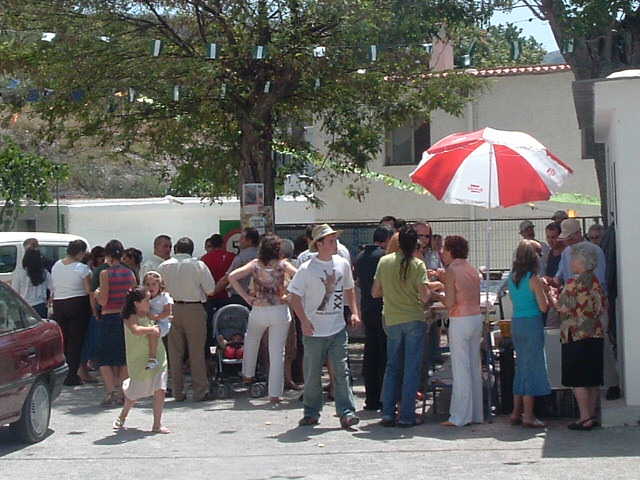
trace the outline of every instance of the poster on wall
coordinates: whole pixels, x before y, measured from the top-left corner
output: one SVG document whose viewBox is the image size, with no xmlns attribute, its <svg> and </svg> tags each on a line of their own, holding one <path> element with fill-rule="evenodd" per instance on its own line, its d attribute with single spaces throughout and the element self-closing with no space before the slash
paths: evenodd
<svg viewBox="0 0 640 480">
<path fill-rule="evenodd" d="M 259 207 L 252 206 L 248 207 L 242 207 L 241 222 L 243 226 L 255 228 L 259 233 L 261 235 L 267 233 L 268 226 L 273 224 L 273 207 L 269 206 L 261 206 Z"/>
<path fill-rule="evenodd" d="M 264 206 L 264 184 L 260 183 L 251 183 L 247 184 L 243 184 L 242 190 L 243 206 L 243 210 L 245 209 L 249 212 L 257 212 L 260 208 Z"/>
</svg>

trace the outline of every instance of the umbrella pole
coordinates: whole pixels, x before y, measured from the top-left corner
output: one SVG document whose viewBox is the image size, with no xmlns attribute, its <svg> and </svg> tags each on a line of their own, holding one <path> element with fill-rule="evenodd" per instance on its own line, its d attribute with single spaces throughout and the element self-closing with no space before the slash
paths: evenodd
<svg viewBox="0 0 640 480">
<path fill-rule="evenodd" d="M 494 381 L 493 360 L 489 319 L 489 312 L 490 308 L 489 299 L 489 286 L 491 267 L 491 249 L 492 227 L 492 214 L 491 210 L 492 204 L 492 184 L 493 166 L 495 155 L 493 144 L 490 145 L 489 168 L 488 203 L 486 237 L 486 262 L 485 285 L 485 297 L 484 301 L 485 307 L 485 315 L 483 329 L 485 333 L 484 337 L 485 349 L 486 377 L 483 378 L 483 388 L 486 401 L 482 401 L 485 408 L 485 421 L 492 422 L 492 410 L 494 405 L 492 392 L 493 388 L 492 385 Z"/>
</svg>

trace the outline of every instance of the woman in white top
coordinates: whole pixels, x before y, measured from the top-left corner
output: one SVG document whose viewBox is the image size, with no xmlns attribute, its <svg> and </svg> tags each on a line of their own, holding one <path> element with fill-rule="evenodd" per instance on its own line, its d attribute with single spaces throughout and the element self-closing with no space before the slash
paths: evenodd
<svg viewBox="0 0 640 480">
<path fill-rule="evenodd" d="M 29 305 L 33 307 L 42 318 L 47 318 L 47 290 L 51 290 L 51 276 L 45 267 L 41 253 L 38 249 L 26 249 L 22 262 L 23 269 L 16 269 L 12 282 L 13 287 Z"/>
<path fill-rule="evenodd" d="M 63 385 L 81 385 L 82 381 L 78 374 L 78 369 L 80 365 L 82 348 L 89 320 L 92 313 L 89 296 L 91 289 L 91 269 L 81 261 L 85 255 L 87 248 L 86 242 L 80 240 L 74 240 L 68 244 L 66 257 L 56 262 L 52 268 L 51 275 L 54 319 L 60 326 L 63 332 L 65 354 L 69 368 L 69 372 Z"/>
</svg>

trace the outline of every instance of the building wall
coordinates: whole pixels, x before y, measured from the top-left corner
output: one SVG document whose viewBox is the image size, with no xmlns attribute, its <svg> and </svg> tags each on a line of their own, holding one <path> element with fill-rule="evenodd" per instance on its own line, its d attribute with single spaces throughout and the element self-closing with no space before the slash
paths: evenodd
<svg viewBox="0 0 640 480">
<path fill-rule="evenodd" d="M 61 208 L 65 221 L 66 231 L 86 238 L 92 246 L 101 245 L 114 238 L 121 240 L 125 246 L 140 248 L 145 256 L 152 254 L 152 241 L 158 234 L 166 234 L 175 239 L 188 235 L 194 242 L 196 247 L 195 254 L 203 253 L 204 240 L 212 234 L 219 232 L 219 220 L 240 220 L 240 206 L 237 200 L 226 201 L 222 204 L 202 202 L 197 198 L 180 198 L 175 202 L 160 198 L 150 199 L 83 200 L 64 201 Z M 276 223 L 311 223 L 315 221 L 314 211 L 308 207 L 308 202 L 282 199 L 276 203 Z M 54 205 L 43 210 L 29 209 L 22 218 L 36 218 L 36 230 L 56 232 L 56 210 Z"/>
<path fill-rule="evenodd" d="M 477 129 L 489 126 L 496 129 L 521 130 L 531 134 L 574 169 L 575 173 L 569 179 L 561 191 L 566 192 L 599 195 L 592 161 L 581 159 L 581 139 L 574 108 L 571 86 L 573 79 L 571 72 L 535 75 L 521 75 L 487 79 L 487 89 L 472 105 L 468 106 L 461 117 L 454 117 L 441 111 L 433 112 L 431 120 L 431 131 L 432 143 L 454 132 Z M 362 220 L 375 221 L 387 214 L 409 219 L 469 219 L 486 217 L 486 210 L 465 206 L 444 205 L 432 198 L 394 189 L 379 182 L 372 182 L 368 184 L 370 190 L 363 203 L 349 198 L 344 194 L 348 181 L 340 181 L 318 193 L 327 204 L 317 212 L 320 219 L 333 222 Z M 534 210 L 526 205 L 507 209 L 495 209 L 491 216 L 512 218 L 550 216 L 552 212 L 561 208 L 576 210 L 579 216 L 599 215 L 599 207 L 543 202 L 539 202 Z M 371 169 L 407 180 L 413 166 L 384 166 L 384 151 L 371 165 Z M 308 129 L 308 139 L 316 146 L 321 148 L 326 139 L 318 126 Z"/>
<path fill-rule="evenodd" d="M 596 141 L 606 143 L 608 154 L 608 162 L 615 165 L 615 182 L 617 213 L 615 217 L 616 225 L 618 284 L 618 314 L 619 336 L 622 340 L 621 347 L 625 398 L 628 406 L 640 406 L 640 376 L 636 367 L 640 364 L 640 350 L 637 346 L 640 338 L 640 305 L 636 300 L 640 258 L 637 253 L 638 239 L 640 239 L 640 203 L 638 199 L 638 179 L 640 179 L 640 155 L 637 145 L 638 130 L 637 125 L 640 108 L 640 78 L 606 81 L 595 84 Z"/>
</svg>

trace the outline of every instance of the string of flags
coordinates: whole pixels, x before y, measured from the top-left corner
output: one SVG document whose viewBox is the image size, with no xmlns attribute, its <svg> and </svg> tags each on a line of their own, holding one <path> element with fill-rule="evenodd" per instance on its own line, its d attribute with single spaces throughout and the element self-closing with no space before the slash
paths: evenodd
<svg viewBox="0 0 640 480">
<path fill-rule="evenodd" d="M 375 63 L 380 61 L 382 52 L 393 47 L 387 45 L 369 44 L 365 50 L 369 63 Z M 332 49 L 338 50 L 344 48 L 363 48 L 351 46 L 324 46 L 320 45 L 311 48 L 310 54 L 316 58 L 325 58 Z M 220 60 L 223 50 L 220 44 L 214 43 L 209 43 L 205 46 L 204 57 L 209 60 Z M 456 66 L 464 68 L 470 67 L 473 63 L 473 58 L 476 48 L 475 40 L 469 48 L 467 53 L 456 59 Z M 35 39 L 37 33 L 40 41 L 53 42 L 57 37 L 56 33 L 50 32 L 15 32 L 23 39 L 30 35 L 30 39 Z M 149 41 L 149 52 L 152 57 L 162 57 L 165 52 L 166 41 L 159 39 L 154 39 Z M 141 101 L 148 101 L 149 99 L 141 96 L 136 88 L 130 87 L 115 95 L 127 98 L 130 103 Z M 268 45 L 254 45 L 252 49 L 251 57 L 255 60 L 265 60 L 269 58 L 270 50 Z M 26 102 L 37 102 L 52 94 L 52 90 L 40 91 L 36 89 L 29 89 L 25 97 Z M 519 39 L 510 41 L 511 58 L 516 61 L 521 57 L 523 49 L 523 42 Z M 184 89 L 183 85 L 175 85 L 170 88 L 168 97 L 174 102 L 180 102 L 183 96 Z M 412 45 L 393 46 L 399 48 L 415 48 L 422 49 L 428 55 L 432 54 L 434 44 L 428 43 Z M 83 102 L 86 97 L 86 92 L 81 89 L 75 89 L 70 94 L 70 98 L 76 102 Z M 221 99 L 226 98 L 228 93 L 227 84 L 221 84 L 217 95 Z M 267 80 L 262 89 L 263 93 L 268 94 L 273 90 L 273 80 Z M 10 90 L 19 88 L 20 81 L 11 79 L 5 88 Z M 320 78 L 313 78 L 311 87 L 315 90 L 322 88 L 322 82 Z M 106 36 L 99 36 L 99 40 L 106 43 L 110 43 L 112 39 Z M 366 68 L 360 68 L 356 73 L 366 73 Z M 11 32 L 5 30 L 0 32 L 0 37 Z M 569 47 L 573 49 L 573 41 Z"/>
</svg>

